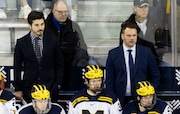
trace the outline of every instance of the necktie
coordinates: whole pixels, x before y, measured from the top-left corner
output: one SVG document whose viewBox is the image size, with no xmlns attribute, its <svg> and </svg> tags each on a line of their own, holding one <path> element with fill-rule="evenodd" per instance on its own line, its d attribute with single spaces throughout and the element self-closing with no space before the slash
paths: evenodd
<svg viewBox="0 0 180 114">
<path fill-rule="evenodd" d="M 133 62 L 132 53 L 131 55 L 132 50 L 128 50 L 129 54 L 129 64 L 130 76 L 132 79 L 133 71 L 134 63 Z"/>
<path fill-rule="evenodd" d="M 35 47 L 36 59 L 37 57 L 39 64 L 41 60 L 41 55 L 39 41 L 39 37 L 37 37 L 33 40 L 35 40 Z"/>
</svg>

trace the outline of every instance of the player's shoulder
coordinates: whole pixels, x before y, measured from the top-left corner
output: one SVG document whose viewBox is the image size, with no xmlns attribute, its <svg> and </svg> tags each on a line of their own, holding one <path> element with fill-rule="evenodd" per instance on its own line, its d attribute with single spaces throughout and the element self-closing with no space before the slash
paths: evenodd
<svg viewBox="0 0 180 114">
<path fill-rule="evenodd" d="M 167 104 L 168 105 L 165 101 L 157 98 L 156 105 L 159 106 L 164 106 L 164 108 Z"/>
<path fill-rule="evenodd" d="M 87 94 L 86 89 L 81 89 L 83 90 L 80 90 L 73 95 L 70 101 L 73 101 L 78 98 L 85 98 L 86 97 L 87 99 Z"/>
<path fill-rule="evenodd" d="M 60 105 L 56 103 L 51 103 L 52 108 L 61 109 L 62 109 L 64 108 Z"/>
<path fill-rule="evenodd" d="M 52 108 L 51 108 L 50 112 L 52 113 L 59 112 L 63 112 L 64 113 L 65 112 L 62 106 L 56 103 L 51 103 Z"/>
<path fill-rule="evenodd" d="M 100 94 L 98 99 L 102 99 L 100 100 L 104 101 L 108 102 L 107 101 L 112 104 L 114 104 L 118 99 L 116 95 L 110 90 L 106 89 L 103 89 L 103 90 Z M 108 99 L 109 99 L 109 100 L 108 101 Z"/>
<path fill-rule="evenodd" d="M 18 108 L 17 114 L 31 114 L 34 110 L 32 103 L 28 103 L 30 104 L 23 105 L 19 110 Z"/>
<path fill-rule="evenodd" d="M 0 101 L 3 102 L 1 100 L 5 100 L 6 102 L 12 99 L 13 97 L 14 99 L 14 96 L 12 92 L 7 90 L 3 89 L 1 96 L 0 95 Z M 5 102 L 4 101 L 4 103 L 5 103 Z"/>
<path fill-rule="evenodd" d="M 124 113 L 122 114 L 127 113 L 128 113 L 132 111 L 133 109 L 134 111 L 139 109 L 137 109 L 138 101 L 137 100 L 133 100 L 129 102 L 128 102 L 123 109 L 123 111 Z"/>
</svg>

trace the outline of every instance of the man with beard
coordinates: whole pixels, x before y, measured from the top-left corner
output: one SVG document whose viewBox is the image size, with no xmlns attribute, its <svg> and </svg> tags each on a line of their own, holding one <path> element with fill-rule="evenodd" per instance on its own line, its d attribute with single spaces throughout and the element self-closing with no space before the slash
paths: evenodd
<svg viewBox="0 0 180 114">
<path fill-rule="evenodd" d="M 83 73 L 86 86 L 87 84 L 87 89 L 84 89 L 76 93 L 72 98 L 69 103 L 69 110 L 68 114 L 108 114 L 120 114 L 122 113 L 121 109 L 121 105 L 116 95 L 106 89 L 103 88 L 103 71 L 96 65 L 90 65 L 92 66 L 87 66 L 86 69 L 83 69 Z"/>
<path fill-rule="evenodd" d="M 57 40 L 54 36 L 44 32 L 45 25 L 45 21 L 44 16 L 42 12 L 34 11 L 32 11 L 28 16 L 27 20 L 28 22 L 29 29 L 31 30 L 28 34 L 17 40 L 14 53 L 14 75 L 15 79 L 14 83 L 15 89 L 15 93 L 14 93 L 16 97 L 22 100 L 23 98 L 27 103 L 31 102 L 31 96 L 30 98 L 31 89 L 34 83 L 40 83 L 45 85 L 50 92 L 52 97 L 51 97 L 53 102 L 56 102 L 58 97 L 59 90 L 61 86 L 62 81 L 63 69 L 63 61 L 61 52 L 60 45 Z M 21 75 L 23 70 L 24 70 L 23 78 L 23 80 Z"/>
</svg>

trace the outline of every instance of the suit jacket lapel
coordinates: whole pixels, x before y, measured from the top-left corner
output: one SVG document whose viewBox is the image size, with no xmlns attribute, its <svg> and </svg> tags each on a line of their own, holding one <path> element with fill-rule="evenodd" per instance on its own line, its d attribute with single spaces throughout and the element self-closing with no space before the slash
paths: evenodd
<svg viewBox="0 0 180 114">
<path fill-rule="evenodd" d="M 144 56 L 141 56 L 139 52 L 140 52 L 139 45 L 136 44 L 136 48 L 135 61 L 134 73 L 135 75 L 138 67 L 139 62 L 141 62 L 140 59 Z"/>
<path fill-rule="evenodd" d="M 118 54 L 119 58 L 119 62 L 120 61 L 119 65 L 120 65 L 124 68 L 122 69 L 126 71 L 126 65 L 125 60 L 124 56 L 125 58 L 124 53 L 123 46 L 121 44 L 120 48 L 120 52 L 123 52 L 121 53 L 118 52 L 119 56 Z"/>
<path fill-rule="evenodd" d="M 48 35 L 44 33 L 43 36 L 43 47 L 41 60 L 42 63 L 45 53 L 48 53 L 46 52 L 47 50 L 47 46 L 49 46 L 50 45 L 48 41 L 49 36 Z"/>
</svg>

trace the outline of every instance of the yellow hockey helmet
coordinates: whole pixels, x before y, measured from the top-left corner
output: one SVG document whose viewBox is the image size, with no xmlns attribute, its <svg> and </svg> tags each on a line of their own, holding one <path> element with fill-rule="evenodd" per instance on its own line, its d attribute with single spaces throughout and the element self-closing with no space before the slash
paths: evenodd
<svg viewBox="0 0 180 114">
<path fill-rule="evenodd" d="M 149 83 L 151 82 L 145 81 L 140 81 L 142 82 L 138 82 L 138 88 L 136 89 L 137 95 L 142 96 L 152 95 L 155 94 L 155 90 L 154 87 Z"/>
<path fill-rule="evenodd" d="M 84 74 L 85 78 L 90 79 L 102 78 L 103 76 L 103 72 L 99 67 L 98 65 L 89 65 L 85 68 L 87 68 L 85 72 L 84 70 Z"/>
<path fill-rule="evenodd" d="M 47 90 L 45 85 L 44 85 L 36 84 L 38 85 L 33 85 L 31 93 L 32 98 L 36 100 L 40 100 L 49 99 L 50 97 L 50 92 Z"/>
</svg>

